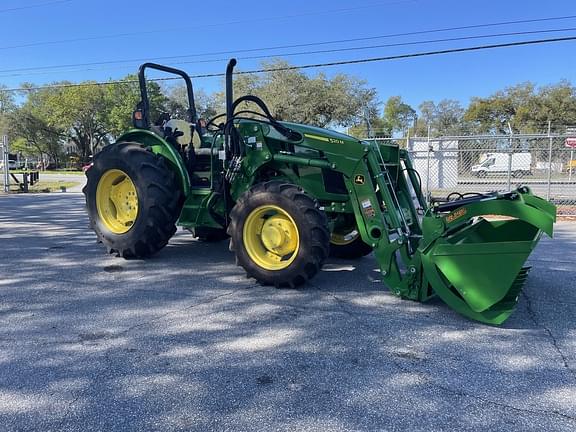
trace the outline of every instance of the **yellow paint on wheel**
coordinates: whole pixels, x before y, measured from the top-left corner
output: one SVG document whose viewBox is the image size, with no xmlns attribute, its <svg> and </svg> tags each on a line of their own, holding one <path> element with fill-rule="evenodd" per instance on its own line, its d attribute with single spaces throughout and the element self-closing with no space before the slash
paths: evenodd
<svg viewBox="0 0 576 432">
<path fill-rule="evenodd" d="M 134 224 L 138 215 L 138 197 L 135 185 L 129 176 L 121 170 L 113 169 L 105 172 L 100 179 L 97 186 L 96 197 L 96 205 L 99 217 L 106 228 L 114 234 L 123 234 L 129 231 Z"/>
<path fill-rule="evenodd" d="M 294 219 L 283 209 L 274 205 L 264 205 L 253 210 L 246 219 L 243 230 L 243 240 L 246 251 L 253 262 L 267 270 L 281 270 L 287 268 L 296 258 L 299 248 L 299 233 Z"/>
<path fill-rule="evenodd" d="M 337 246 L 342 246 L 350 244 L 356 240 L 360 235 L 356 228 L 351 229 L 337 230 L 331 233 L 330 243 Z"/>
</svg>

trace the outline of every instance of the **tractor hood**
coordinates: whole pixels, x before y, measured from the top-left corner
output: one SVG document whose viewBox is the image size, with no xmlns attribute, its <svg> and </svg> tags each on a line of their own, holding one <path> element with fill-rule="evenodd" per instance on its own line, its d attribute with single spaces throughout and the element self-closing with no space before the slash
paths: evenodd
<svg viewBox="0 0 576 432">
<path fill-rule="evenodd" d="M 358 143 L 360 141 L 355 138 L 348 135 L 331 130 L 321 128 L 312 126 L 295 123 L 287 122 L 279 122 L 283 125 L 293 130 L 305 135 L 305 137 L 314 139 L 314 138 L 330 142 L 331 139 L 335 143 L 342 143 L 342 141 L 353 143 L 352 142 Z"/>
</svg>

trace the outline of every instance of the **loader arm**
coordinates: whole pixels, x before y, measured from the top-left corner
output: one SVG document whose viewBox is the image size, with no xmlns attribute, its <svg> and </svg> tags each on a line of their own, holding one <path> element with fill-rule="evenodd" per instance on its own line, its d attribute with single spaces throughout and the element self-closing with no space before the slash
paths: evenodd
<svg viewBox="0 0 576 432">
<path fill-rule="evenodd" d="M 373 142 L 347 140 L 336 134 L 307 133 L 300 129 L 305 138 L 302 144 L 319 152 L 323 158 L 307 158 L 285 151 L 280 154 L 271 154 L 268 160 L 306 167 L 329 169 L 342 175 L 347 194 L 345 198 L 354 215 L 358 231 L 363 241 L 372 247 L 385 285 L 397 296 L 416 301 L 425 301 L 436 295 L 457 312 L 472 319 L 491 324 L 500 324 L 513 312 L 528 271 L 524 264 L 543 233 L 552 236 L 556 212 L 553 205 L 533 195 L 526 186 L 509 193 L 480 194 L 476 196 L 447 202 L 428 208 L 421 190 L 420 179 L 412 164 L 408 153 L 392 145 L 383 145 Z M 289 124 L 292 129 L 298 130 L 297 125 Z M 322 195 L 316 191 L 311 191 L 317 196 Z"/>
</svg>

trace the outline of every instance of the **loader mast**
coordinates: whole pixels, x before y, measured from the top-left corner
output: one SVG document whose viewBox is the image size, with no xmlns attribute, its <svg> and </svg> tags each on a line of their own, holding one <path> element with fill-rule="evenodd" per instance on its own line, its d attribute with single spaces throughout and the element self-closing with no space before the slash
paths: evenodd
<svg viewBox="0 0 576 432">
<path fill-rule="evenodd" d="M 425 204 L 418 181 L 407 153 L 393 148 L 382 147 L 376 142 L 368 142 L 363 167 L 365 173 L 355 174 L 350 184 L 353 205 L 357 221 L 363 240 L 373 246 L 383 280 L 393 293 L 403 298 L 422 301 L 427 300 L 431 295 L 428 289 L 421 289 L 421 266 L 417 248 L 422 237 L 422 233 L 419 219 L 425 208 Z M 361 181 L 361 176 L 369 181 Z M 356 171 L 361 172 L 360 165 Z"/>
</svg>

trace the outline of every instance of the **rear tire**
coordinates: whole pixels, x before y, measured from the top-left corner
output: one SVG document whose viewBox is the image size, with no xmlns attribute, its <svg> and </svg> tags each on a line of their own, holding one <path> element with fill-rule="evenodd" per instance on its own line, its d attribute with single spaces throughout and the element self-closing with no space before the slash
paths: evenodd
<svg viewBox="0 0 576 432">
<path fill-rule="evenodd" d="M 329 233 L 326 216 L 318 207 L 317 202 L 296 185 L 275 181 L 255 185 L 239 199 L 231 212 L 228 233 L 231 237 L 230 250 L 235 252 L 238 265 L 244 268 L 248 276 L 253 278 L 265 285 L 296 287 L 303 284 L 319 271 L 329 253 Z"/>
<path fill-rule="evenodd" d="M 180 184 L 174 170 L 169 167 L 165 158 L 155 154 L 140 144 L 131 142 L 122 142 L 107 146 L 99 153 L 95 155 L 93 166 L 86 172 L 87 183 L 83 190 L 91 225 L 100 241 L 106 246 L 109 253 L 126 258 L 144 258 L 152 255 L 164 247 L 177 230 L 175 224 L 179 216 L 183 201 L 183 196 Z"/>
<path fill-rule="evenodd" d="M 333 232 L 331 236 L 330 249 L 330 256 L 345 259 L 355 259 L 360 258 L 369 254 L 373 251 L 372 247 L 364 242 L 357 230 L 353 229 L 345 233 L 337 233 Z M 348 241 L 344 241 L 342 237 L 346 237 L 350 235 L 353 235 L 352 239 Z M 354 230 L 356 233 L 354 236 Z"/>
</svg>

